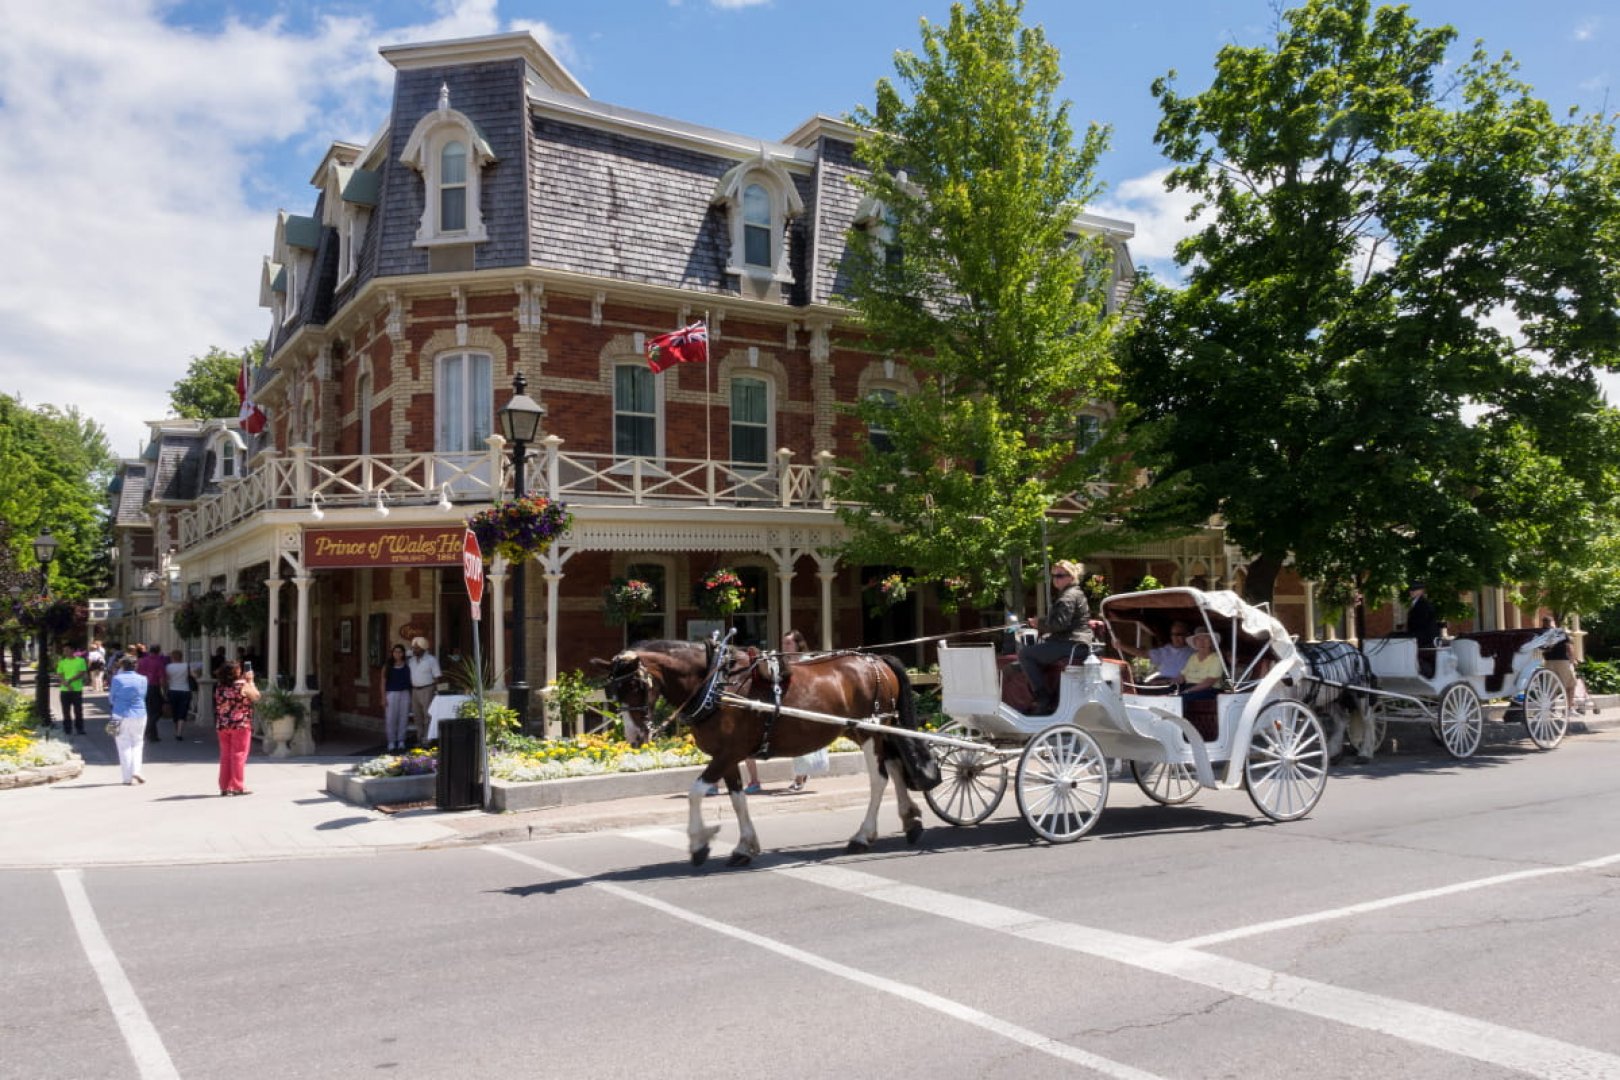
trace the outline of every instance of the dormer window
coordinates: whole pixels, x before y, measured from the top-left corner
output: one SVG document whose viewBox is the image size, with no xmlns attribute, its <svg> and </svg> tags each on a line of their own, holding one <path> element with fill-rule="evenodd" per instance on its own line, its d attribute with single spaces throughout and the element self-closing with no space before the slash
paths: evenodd
<svg viewBox="0 0 1620 1080">
<path fill-rule="evenodd" d="M 853 224 L 866 234 L 873 246 L 874 253 L 881 256 L 884 266 L 890 269 L 897 269 L 903 261 L 903 254 L 898 234 L 898 219 L 894 211 L 874 196 L 868 194 L 858 207 Z"/>
<path fill-rule="evenodd" d="M 729 244 L 726 273 L 748 279 L 756 284 L 773 282 L 792 283 L 786 239 L 788 221 L 803 212 L 804 206 L 790 175 L 762 150 L 758 157 L 736 165 L 718 180 L 712 198 L 713 204 L 724 208 L 728 218 Z"/>
<path fill-rule="evenodd" d="M 419 246 L 485 242 L 488 238 L 480 208 L 481 170 L 497 160 L 489 144 L 469 118 L 451 107 L 448 85 L 441 87 L 438 109 L 423 116 L 410 136 L 400 160 L 422 174 L 425 190 L 422 215 L 415 242 Z"/>
</svg>

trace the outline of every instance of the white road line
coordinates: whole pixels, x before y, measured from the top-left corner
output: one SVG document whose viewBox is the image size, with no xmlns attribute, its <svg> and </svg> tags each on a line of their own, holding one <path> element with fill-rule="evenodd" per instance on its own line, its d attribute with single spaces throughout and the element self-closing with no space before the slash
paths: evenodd
<svg viewBox="0 0 1620 1080">
<path fill-rule="evenodd" d="M 787 944 L 696 913 L 609 882 L 594 881 L 576 871 L 493 844 L 482 849 L 534 867 L 560 879 L 578 881 L 629 902 L 645 906 L 676 919 L 749 944 L 832 975 L 930 1009 L 1046 1055 L 1120 1080 L 1162 1080 L 1154 1074 L 1099 1056 L 915 986 L 839 963 Z"/>
<path fill-rule="evenodd" d="M 1573 1080 L 1620 1076 L 1620 1057 L 1436 1008 L 1335 986 L 1172 944 L 1058 921 L 1010 907 L 900 883 L 867 873 L 823 865 L 802 865 L 774 871 L 793 878 L 1043 945 L 1114 961 L 1281 1008 L 1380 1033 L 1464 1057 L 1542 1077 Z"/>
<path fill-rule="evenodd" d="M 1481 889 L 1543 877 L 1599 869 L 1620 863 L 1620 853 L 1565 866 L 1539 868 L 1486 877 L 1345 906 L 1180 940 L 1175 945 L 1188 948 L 1197 948 L 1338 919 L 1350 917 Z"/>
<path fill-rule="evenodd" d="M 143 1080 L 178 1080 L 179 1076 L 156 1029 L 149 1018 L 100 926 L 83 884 L 82 870 L 60 869 L 55 872 L 83 949 L 100 983 L 118 1025 Z"/>
</svg>

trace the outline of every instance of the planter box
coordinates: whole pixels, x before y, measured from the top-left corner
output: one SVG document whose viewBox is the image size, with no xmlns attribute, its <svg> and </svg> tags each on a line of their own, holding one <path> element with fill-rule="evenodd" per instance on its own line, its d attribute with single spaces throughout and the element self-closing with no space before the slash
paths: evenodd
<svg viewBox="0 0 1620 1080">
<path fill-rule="evenodd" d="M 46 784 L 77 777 L 83 772 L 83 761 L 76 756 L 71 760 L 61 764 L 22 769 L 14 773 L 0 774 L 0 789 L 18 788 Z"/>
<path fill-rule="evenodd" d="M 325 790 L 330 794 L 352 804 L 367 807 L 382 805 L 394 805 L 432 801 L 435 797 L 435 775 L 431 773 L 420 775 L 393 777 L 362 777 L 346 770 L 328 770 Z"/>
<path fill-rule="evenodd" d="M 635 773 L 620 773 L 521 783 L 493 780 L 491 787 L 491 812 L 521 811 L 638 797 L 687 794 L 702 772 L 703 765 Z M 829 776 L 851 775 L 865 772 L 864 753 L 831 754 Z M 777 783 L 791 780 L 791 759 L 774 759 L 758 763 L 762 782 Z"/>
</svg>

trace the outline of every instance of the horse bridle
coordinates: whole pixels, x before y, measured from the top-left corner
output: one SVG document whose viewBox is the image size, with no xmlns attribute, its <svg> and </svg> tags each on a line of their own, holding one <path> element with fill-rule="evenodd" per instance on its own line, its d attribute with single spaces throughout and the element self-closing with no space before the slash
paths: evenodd
<svg viewBox="0 0 1620 1080">
<path fill-rule="evenodd" d="M 612 698 L 621 705 L 633 721 L 641 727 L 650 729 L 651 709 L 656 696 L 655 689 L 661 694 L 661 688 L 636 656 L 634 667 L 617 673 L 611 668 L 604 687 Z M 631 682 L 641 687 L 643 698 L 641 705 L 632 705 L 622 697 L 623 688 Z"/>
</svg>

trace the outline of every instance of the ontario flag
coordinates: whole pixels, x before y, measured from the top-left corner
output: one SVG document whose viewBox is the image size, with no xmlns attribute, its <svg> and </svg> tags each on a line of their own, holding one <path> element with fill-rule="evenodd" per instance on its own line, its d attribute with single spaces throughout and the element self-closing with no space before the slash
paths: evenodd
<svg viewBox="0 0 1620 1080">
<path fill-rule="evenodd" d="M 646 342 L 646 356 L 650 369 L 655 373 L 660 373 L 677 363 L 706 362 L 708 358 L 708 337 L 706 325 L 702 320 L 678 330 L 653 337 Z"/>
<path fill-rule="evenodd" d="M 241 429 L 249 434 L 256 435 L 264 430 L 267 420 L 265 412 L 250 399 L 250 373 L 248 356 L 244 353 L 236 387 L 240 405 L 239 412 L 239 422 Z"/>
</svg>

